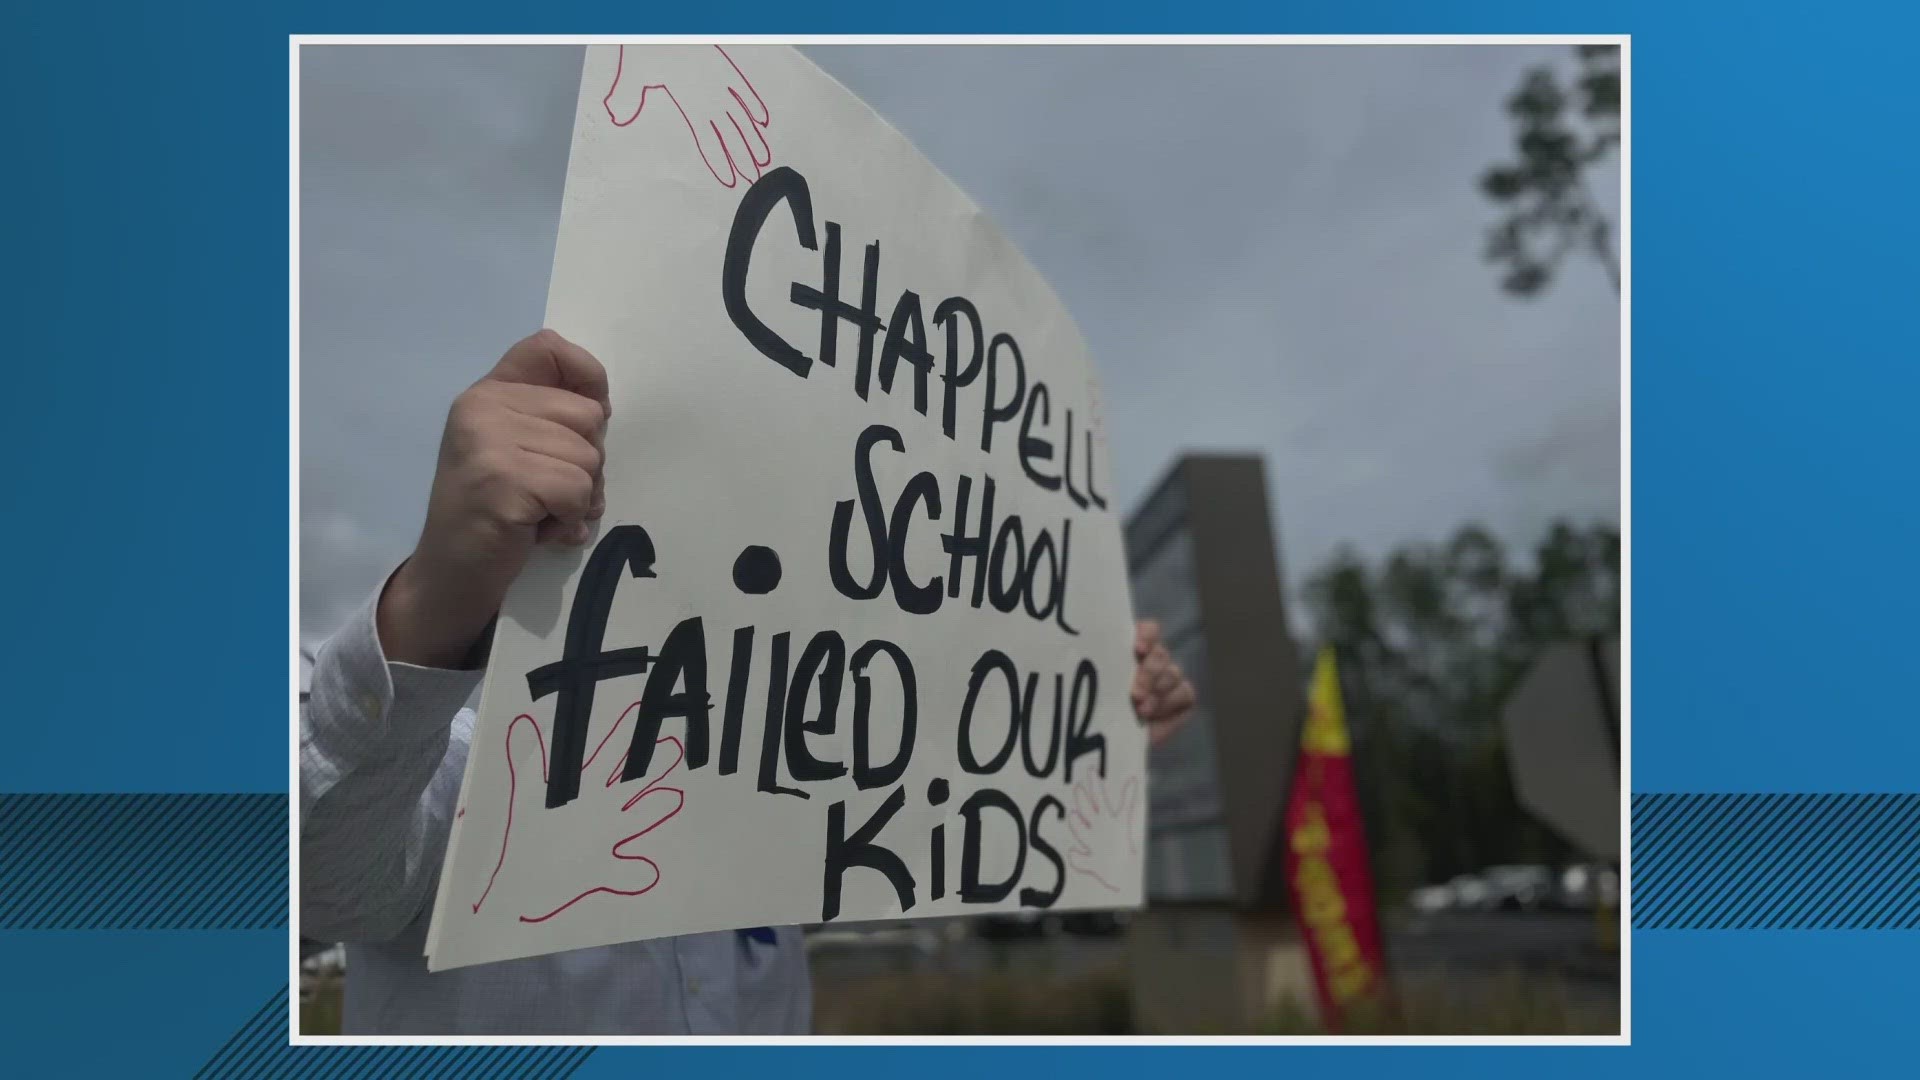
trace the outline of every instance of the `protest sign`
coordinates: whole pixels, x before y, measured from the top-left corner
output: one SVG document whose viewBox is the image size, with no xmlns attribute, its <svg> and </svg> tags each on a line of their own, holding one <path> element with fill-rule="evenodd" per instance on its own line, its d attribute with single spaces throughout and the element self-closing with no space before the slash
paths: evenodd
<svg viewBox="0 0 1920 1080">
<path fill-rule="evenodd" d="M 509 593 L 496 630 L 426 950 L 433 970 L 687 932 L 874 919 L 1137 906 L 1142 883 L 1146 740 L 1130 706 L 1132 624 L 1096 385 L 1080 335 L 1048 286 L 971 202 L 869 108 L 791 49 L 674 45 L 587 48 L 549 294 L 548 325 L 595 353 L 609 369 L 613 410 L 607 437 L 606 516 L 582 550 L 541 550 Z"/>
</svg>

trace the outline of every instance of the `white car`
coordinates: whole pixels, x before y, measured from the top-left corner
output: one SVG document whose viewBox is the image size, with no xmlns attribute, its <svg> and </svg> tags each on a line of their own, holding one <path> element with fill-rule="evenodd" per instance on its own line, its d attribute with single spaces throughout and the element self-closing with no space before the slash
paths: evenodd
<svg viewBox="0 0 1920 1080">
<path fill-rule="evenodd" d="M 1598 906 L 1617 906 L 1619 899 L 1619 878 L 1617 872 L 1605 865 L 1579 864 L 1564 869 L 1560 879 L 1560 891 L 1563 902 L 1570 907 L 1588 909 Z"/>
<path fill-rule="evenodd" d="M 1495 894 L 1491 885 L 1477 875 L 1468 874 L 1455 877 L 1446 886 L 1453 895 L 1455 907 L 1462 910 L 1487 910 L 1493 906 Z"/>
<path fill-rule="evenodd" d="M 1481 874 L 1491 893 L 1489 906 L 1499 910 L 1536 910 L 1553 903 L 1555 891 L 1554 874 L 1545 866 L 1516 865 L 1490 867 Z"/>
</svg>

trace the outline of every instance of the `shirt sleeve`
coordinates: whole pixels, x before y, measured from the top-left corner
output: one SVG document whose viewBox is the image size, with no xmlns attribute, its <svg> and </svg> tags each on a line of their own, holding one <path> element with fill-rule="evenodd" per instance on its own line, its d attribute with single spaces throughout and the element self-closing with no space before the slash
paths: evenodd
<svg viewBox="0 0 1920 1080">
<path fill-rule="evenodd" d="M 346 625 L 319 649 L 311 675 L 309 698 L 301 715 L 299 897 L 302 936 L 325 941 L 376 943 L 396 938 L 424 911 L 436 886 L 472 735 L 473 713 L 463 707 L 478 687 L 482 672 L 429 669 L 387 660 L 377 636 L 377 590 Z"/>
</svg>

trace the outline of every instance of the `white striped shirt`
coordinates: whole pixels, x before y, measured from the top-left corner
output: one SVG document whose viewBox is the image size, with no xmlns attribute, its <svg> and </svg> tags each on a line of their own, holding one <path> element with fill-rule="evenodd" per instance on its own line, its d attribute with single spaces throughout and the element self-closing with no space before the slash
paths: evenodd
<svg viewBox="0 0 1920 1080">
<path fill-rule="evenodd" d="M 811 1025 L 811 994 L 802 932 L 780 927 L 771 936 L 726 932 L 644 941 L 429 973 L 423 956 L 426 929 L 476 719 L 467 703 L 477 690 L 481 672 L 428 669 L 385 660 L 374 621 L 377 593 L 318 652 L 301 721 L 300 934 L 311 939 L 346 942 L 348 959 L 343 1034 L 806 1034 Z"/>
</svg>

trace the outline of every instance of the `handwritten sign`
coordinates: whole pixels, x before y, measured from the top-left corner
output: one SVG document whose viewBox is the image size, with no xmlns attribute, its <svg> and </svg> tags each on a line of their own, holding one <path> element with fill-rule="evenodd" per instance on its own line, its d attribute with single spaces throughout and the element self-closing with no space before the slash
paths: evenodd
<svg viewBox="0 0 1920 1080">
<path fill-rule="evenodd" d="M 866 106 L 790 48 L 684 46 L 588 48 L 549 295 L 548 324 L 598 355 L 611 374 L 606 517 L 583 550 L 540 552 L 511 591 L 499 619 L 427 946 L 433 970 L 681 933 L 792 924 L 1139 904 L 1146 740 L 1130 709 L 1132 618 L 1096 389 L 1081 337 L 1048 286 L 963 194 Z"/>
</svg>

